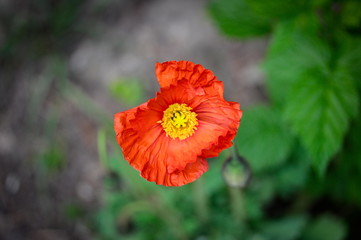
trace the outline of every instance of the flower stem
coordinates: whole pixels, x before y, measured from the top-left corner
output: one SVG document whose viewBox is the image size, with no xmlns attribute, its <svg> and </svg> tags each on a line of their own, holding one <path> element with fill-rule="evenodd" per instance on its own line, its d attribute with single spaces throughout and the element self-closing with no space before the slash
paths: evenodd
<svg viewBox="0 0 361 240">
<path fill-rule="evenodd" d="M 242 189 L 231 187 L 229 188 L 231 209 L 235 222 L 239 224 L 243 222 L 245 219 L 244 202 Z"/>
<path fill-rule="evenodd" d="M 199 179 L 193 183 L 192 186 L 193 193 L 194 197 L 194 204 L 195 210 L 202 224 L 206 224 L 208 221 L 209 215 L 208 206 L 208 202 L 206 194 L 204 190 L 203 183 L 202 179 Z"/>
<path fill-rule="evenodd" d="M 239 187 L 234 187 L 230 186 L 229 188 L 230 196 L 231 212 L 232 211 L 234 219 L 236 223 L 241 224 L 241 222 L 245 220 L 244 202 L 243 195 L 243 189 Z M 230 156 L 232 157 L 233 161 L 238 161 L 237 159 L 239 158 L 236 147 L 235 145 L 231 147 L 230 151 Z"/>
</svg>

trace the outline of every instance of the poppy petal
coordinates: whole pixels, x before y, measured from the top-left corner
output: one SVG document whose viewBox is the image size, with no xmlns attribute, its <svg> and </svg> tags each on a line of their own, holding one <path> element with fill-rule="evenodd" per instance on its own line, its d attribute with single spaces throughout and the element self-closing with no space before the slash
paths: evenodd
<svg viewBox="0 0 361 240">
<path fill-rule="evenodd" d="M 178 170 L 171 173 L 168 173 L 162 165 L 157 165 L 162 167 L 158 168 L 146 166 L 142 172 L 141 171 L 141 176 L 148 180 L 148 181 L 152 181 L 158 184 L 166 186 L 181 186 L 189 183 L 194 181 L 199 178 L 202 174 L 208 170 L 208 163 L 205 159 L 199 158 L 194 162 L 187 164 L 183 170 Z M 165 163 L 160 161 L 155 159 L 159 164 Z M 150 165 L 155 165 L 154 163 Z"/>
<path fill-rule="evenodd" d="M 146 179 L 165 186 L 180 186 L 196 180 L 208 169 L 208 164 L 205 158 L 217 156 L 222 150 L 231 146 L 239 125 L 242 114 L 238 103 L 228 102 L 223 99 L 223 83 L 217 80 L 211 71 L 191 62 L 181 61 L 172 61 L 156 65 L 156 72 L 161 89 L 155 98 L 137 107 L 114 115 L 114 128 L 117 140 L 123 151 L 125 159 Z M 171 138 L 163 127 L 162 123 L 165 111 L 176 103 L 187 106 L 194 115 L 195 127 L 190 134 L 183 138 L 177 137 L 177 129 Z"/>
<path fill-rule="evenodd" d="M 161 87 L 165 87 L 177 84 L 178 80 L 187 79 L 195 89 L 201 88 L 208 94 L 216 94 L 220 96 L 223 96 L 224 87 L 222 82 L 217 80 L 213 73 L 199 64 L 195 64 L 189 61 L 170 61 L 162 63 L 156 63 L 156 70 L 155 70 L 158 81 Z M 202 94 L 202 89 L 198 90 L 199 96 L 201 92 Z"/>
<path fill-rule="evenodd" d="M 208 170 L 208 163 L 205 159 L 199 158 L 198 158 L 196 162 L 187 164 L 184 170 L 180 171 L 173 172 L 171 175 L 171 179 L 172 183 L 177 185 L 178 186 L 184 185 L 188 183 L 192 182 L 197 179 L 205 172 Z"/>
<path fill-rule="evenodd" d="M 154 136 L 160 134 L 151 132 L 155 129 L 160 129 L 167 141 L 164 140 L 158 144 L 164 147 L 160 150 L 167 152 L 167 158 L 163 160 L 165 161 L 168 173 L 171 173 L 177 170 L 183 170 L 189 162 L 190 163 L 195 162 L 202 149 L 202 145 L 207 145 L 207 139 L 203 139 L 201 145 L 194 145 L 190 148 L 186 140 L 172 139 L 170 137 L 166 137 L 166 134 L 158 121 L 162 119 L 163 113 L 169 106 L 175 103 L 184 103 L 190 98 L 196 97 L 196 91 L 187 80 L 180 80 L 177 86 L 172 85 L 166 88 L 162 88 L 160 93 L 158 93 L 156 98 L 149 100 L 146 108 L 140 109 L 134 114 L 134 120 L 130 120 L 131 127 L 140 139 L 139 142 L 135 142 L 133 148 L 140 144 L 148 146 L 145 142 L 144 138 L 150 138 L 149 143 L 154 143 Z M 142 166 L 147 159 L 146 157 L 142 157 L 139 161 Z M 135 163 L 138 160 L 134 160 Z"/>
<path fill-rule="evenodd" d="M 125 158 L 133 167 L 141 172 L 141 175 L 149 181 L 153 181 L 158 184 L 167 185 L 181 185 L 194 180 L 206 171 L 208 165 L 205 160 L 197 160 L 200 149 L 196 152 L 192 152 L 192 154 L 179 154 L 182 149 L 179 149 L 179 145 L 174 145 L 174 141 L 181 141 L 167 137 L 161 125 L 158 121 L 162 119 L 163 111 L 172 103 L 185 101 L 189 97 L 195 96 L 195 89 L 190 85 L 188 81 L 181 81 L 178 85 L 162 89 L 155 99 L 152 99 L 139 107 L 115 115 L 115 130 L 117 134 L 117 140 L 123 151 Z M 182 162 L 181 168 L 174 168 L 171 172 L 167 168 L 168 161 Z"/>
<path fill-rule="evenodd" d="M 209 132 L 214 132 L 219 131 L 223 134 L 218 135 L 218 139 L 209 141 L 213 143 L 206 148 L 204 148 L 200 157 L 207 158 L 214 157 L 218 156 L 221 151 L 232 146 L 233 145 L 232 141 L 236 135 L 240 122 L 242 116 L 242 112 L 238 103 L 232 102 L 228 102 L 222 99 L 217 98 L 213 98 L 206 101 L 201 101 L 198 99 L 194 99 L 194 102 L 200 101 L 195 104 L 200 104 L 194 109 L 198 115 L 199 123 L 207 126 Z"/>
<path fill-rule="evenodd" d="M 138 109 L 142 109 L 146 108 L 147 103 L 144 103 L 139 106 L 128 110 L 123 112 L 121 112 L 114 114 L 114 128 L 118 142 L 119 142 L 118 138 L 119 138 L 121 134 L 124 129 L 130 126 L 130 120 L 134 119 L 134 116 Z"/>
<path fill-rule="evenodd" d="M 184 169 L 171 172 L 167 171 L 167 158 L 168 160 L 167 148 L 171 142 L 170 138 L 166 137 L 162 129 L 156 127 L 149 130 L 143 137 L 139 138 L 134 130 L 135 129 L 129 129 L 124 132 L 122 136 L 123 153 L 126 159 L 133 167 L 141 172 L 141 176 L 150 181 L 166 186 L 180 186 L 193 181 L 200 177 L 208 168 L 208 164 L 206 160 L 199 158 L 194 162 L 187 164 Z"/>
<path fill-rule="evenodd" d="M 237 104 L 230 103 L 216 96 L 211 97 L 205 96 L 196 96 L 186 103 L 197 113 L 198 124 L 197 129 L 193 135 L 187 139 L 181 140 L 176 139 L 170 142 L 167 152 L 172 154 L 173 158 L 168 158 L 167 171 L 172 172 L 178 169 L 184 169 L 187 164 L 195 161 L 197 157 L 213 157 L 218 156 L 219 152 L 226 148 L 230 147 L 235 136 L 239 125 L 242 112 Z"/>
</svg>

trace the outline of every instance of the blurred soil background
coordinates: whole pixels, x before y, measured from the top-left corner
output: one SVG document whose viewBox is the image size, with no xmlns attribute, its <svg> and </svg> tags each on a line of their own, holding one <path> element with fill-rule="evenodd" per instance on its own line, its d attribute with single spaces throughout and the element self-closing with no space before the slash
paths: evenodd
<svg viewBox="0 0 361 240">
<path fill-rule="evenodd" d="M 154 96 L 159 87 L 154 72 L 154 63 L 170 60 L 189 60 L 211 69 L 225 85 L 225 96 L 227 100 L 240 102 L 242 107 L 266 100 L 263 88 L 263 77 L 258 67 L 267 46 L 267 39 L 238 42 L 230 40 L 218 33 L 207 14 L 204 0 L 147 0 L 118 1 L 106 0 L 74 1 L 70 0 L 0 0 L 0 240 L 33 240 L 93 239 L 94 232 L 84 220 L 101 206 L 102 179 L 110 173 L 104 168 L 99 160 L 97 148 L 97 131 L 102 126 L 112 130 L 112 114 L 135 106 L 140 102 Z M 122 88 L 134 88 L 141 95 L 137 98 L 121 101 L 109 90 L 118 82 L 123 82 Z M 115 141 L 115 136 L 110 136 L 111 141 Z"/>
</svg>

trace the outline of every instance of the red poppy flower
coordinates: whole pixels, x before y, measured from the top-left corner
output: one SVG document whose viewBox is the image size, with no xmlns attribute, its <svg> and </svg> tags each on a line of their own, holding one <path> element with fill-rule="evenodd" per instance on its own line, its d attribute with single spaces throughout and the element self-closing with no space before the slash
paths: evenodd
<svg viewBox="0 0 361 240">
<path fill-rule="evenodd" d="M 125 159 L 136 169 L 140 172 L 142 177 L 157 184 L 168 186 L 180 186 L 191 182 L 195 180 L 208 170 L 208 164 L 205 158 L 216 157 L 224 149 L 230 147 L 238 129 L 242 113 L 238 103 L 225 101 L 223 97 L 223 83 L 216 78 L 211 71 L 204 68 L 200 65 L 185 61 L 171 61 L 156 64 L 156 75 L 161 88 L 156 97 L 135 108 L 114 115 L 114 126 L 117 140 L 123 151 Z"/>
</svg>

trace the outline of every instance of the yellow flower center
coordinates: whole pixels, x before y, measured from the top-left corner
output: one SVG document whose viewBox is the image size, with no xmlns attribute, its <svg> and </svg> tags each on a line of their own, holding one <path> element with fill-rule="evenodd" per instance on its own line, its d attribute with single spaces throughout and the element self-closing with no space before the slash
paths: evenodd
<svg viewBox="0 0 361 240">
<path fill-rule="evenodd" d="M 194 134 L 194 133 L 197 128 L 198 122 L 196 117 L 197 115 L 196 113 L 191 111 L 193 109 L 185 104 L 180 104 L 176 103 L 169 106 L 164 112 L 162 120 L 160 122 L 167 136 L 171 137 L 173 139 L 178 138 L 181 140 L 183 140 Z"/>
</svg>

